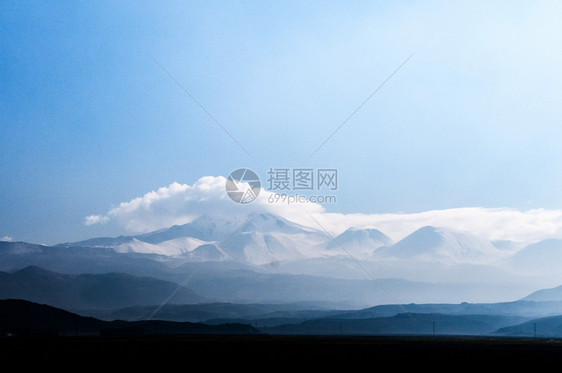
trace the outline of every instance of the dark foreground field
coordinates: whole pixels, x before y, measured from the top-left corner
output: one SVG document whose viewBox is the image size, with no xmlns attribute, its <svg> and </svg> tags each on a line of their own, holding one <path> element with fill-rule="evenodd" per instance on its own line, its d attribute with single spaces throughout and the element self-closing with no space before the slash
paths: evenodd
<svg viewBox="0 0 562 373">
<path fill-rule="evenodd" d="M 454 337 L 348 337 L 344 336 L 324 337 L 303 337 L 261 336 L 160 336 L 103 338 L 99 337 L 45 337 L 41 338 L 5 337 L 0 339 L 0 357 L 4 363 L 11 362 L 49 364 L 68 366 L 73 362 L 79 362 L 80 366 L 88 365 L 111 366 L 118 364 L 133 366 L 156 364 L 162 367 L 178 364 L 190 371 L 195 363 L 204 362 L 208 367 L 224 365 L 232 366 L 270 368 L 288 364 L 312 364 L 317 367 L 340 363 L 349 364 L 366 363 L 377 371 L 381 364 L 391 364 L 395 367 L 405 367 L 410 364 L 430 364 L 435 368 L 445 367 L 445 363 L 454 363 L 447 368 L 474 367 L 491 362 L 500 362 L 504 367 L 522 362 L 530 362 L 535 367 L 562 360 L 562 340 Z"/>
</svg>

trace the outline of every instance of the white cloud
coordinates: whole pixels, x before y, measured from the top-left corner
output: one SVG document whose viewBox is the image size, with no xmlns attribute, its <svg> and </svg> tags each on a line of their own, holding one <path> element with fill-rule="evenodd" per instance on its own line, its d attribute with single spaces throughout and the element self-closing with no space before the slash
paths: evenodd
<svg viewBox="0 0 562 373">
<path fill-rule="evenodd" d="M 110 219 L 106 216 L 96 215 L 92 215 L 85 217 L 85 219 L 84 224 L 88 226 L 90 225 L 97 224 L 101 224 L 105 223 Z"/>
<path fill-rule="evenodd" d="M 1 238 L 0 241 L 12 241 L 13 239 L 13 238 L 9 236 L 5 236 Z"/>
<path fill-rule="evenodd" d="M 417 229 L 429 225 L 467 231 L 485 238 L 494 240 L 535 241 L 549 237 L 562 236 L 562 210 L 535 209 L 524 211 L 508 208 L 492 208 L 472 207 L 436 210 L 414 213 L 361 214 L 357 213 L 346 214 L 326 212 L 323 206 L 313 203 L 271 203 L 271 192 L 262 190 L 257 200 L 249 204 L 241 205 L 230 200 L 225 191 L 226 177 L 205 176 L 192 185 L 174 183 L 123 203 L 109 210 L 106 215 L 92 215 L 85 218 L 85 225 L 99 224 L 112 222 L 133 233 L 146 232 L 186 223 L 203 214 L 226 215 L 243 215 L 252 212 L 271 212 L 292 221 L 320 230 L 318 223 L 331 234 L 337 234 L 350 227 L 370 227 L 379 229 L 396 240 L 400 239 Z"/>
<path fill-rule="evenodd" d="M 86 218 L 86 222 L 92 224 L 112 221 L 130 232 L 146 232 L 180 224 L 184 224 L 203 214 L 234 214 L 256 210 L 249 205 L 239 205 L 230 200 L 226 194 L 225 189 L 226 178 L 221 176 L 217 177 L 208 176 L 201 178 L 192 185 L 182 184 L 175 182 L 169 185 L 147 193 L 142 196 L 120 204 L 109 210 L 107 214 L 102 216 L 94 215 Z"/>
<path fill-rule="evenodd" d="M 467 207 L 451 209 L 436 210 L 407 214 L 348 214 L 326 213 L 319 214 L 316 218 L 327 229 L 334 231 L 341 231 L 351 226 L 376 228 L 391 236 L 394 240 L 400 239 L 415 230 L 428 225 L 466 231 L 491 240 L 535 241 L 549 237 L 562 237 L 562 211 L 556 210 L 535 209 L 526 211 L 507 208 L 493 208 Z"/>
</svg>

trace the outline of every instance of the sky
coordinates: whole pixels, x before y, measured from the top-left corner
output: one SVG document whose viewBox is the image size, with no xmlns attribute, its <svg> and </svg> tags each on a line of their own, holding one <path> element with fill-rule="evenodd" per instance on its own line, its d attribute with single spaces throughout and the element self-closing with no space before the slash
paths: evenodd
<svg viewBox="0 0 562 373">
<path fill-rule="evenodd" d="M 250 168 L 264 183 L 271 168 L 328 168 L 338 170 L 337 203 L 308 205 L 335 231 L 352 224 L 381 226 L 399 236 L 421 224 L 451 224 L 496 238 L 533 238 L 562 233 L 562 146 L 562 48 L 562 4 L 557 1 L 353 1 L 259 2 L 237 1 L 73 1 L 3 1 L 0 5 L 0 239 L 50 244 L 138 232 L 186 221 L 210 207 L 221 211 L 242 208 L 218 193 L 221 182 L 236 168 Z M 197 204 L 170 197 L 187 193 Z M 298 220 L 298 213 L 283 210 L 286 217 Z M 206 206 L 207 197 L 220 200 Z M 387 222 L 409 223 L 400 228 Z"/>
</svg>

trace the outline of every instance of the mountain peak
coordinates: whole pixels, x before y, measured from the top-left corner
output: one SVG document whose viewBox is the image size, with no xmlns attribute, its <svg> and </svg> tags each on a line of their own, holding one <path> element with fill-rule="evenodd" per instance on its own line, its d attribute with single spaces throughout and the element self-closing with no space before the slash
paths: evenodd
<svg viewBox="0 0 562 373">
<path fill-rule="evenodd" d="M 401 240 L 393 246 L 396 249 L 403 251 L 411 246 L 416 246 L 416 253 L 427 250 L 442 243 L 444 239 L 443 235 L 443 231 L 435 227 L 431 226 L 425 226 L 420 228 Z"/>
<path fill-rule="evenodd" d="M 310 231 L 310 229 L 308 228 L 292 222 L 280 216 L 270 213 L 251 213 L 242 227 L 240 231 L 247 232 L 263 233 L 268 232 L 295 233 L 300 233 L 304 231 Z"/>
<path fill-rule="evenodd" d="M 34 275 L 49 276 L 56 275 L 56 273 L 35 265 L 30 265 L 26 267 L 25 267 L 14 272 L 14 274 L 23 275 Z"/>
<path fill-rule="evenodd" d="M 376 250 L 382 247 L 392 244 L 392 240 L 382 232 L 373 228 L 361 228 L 351 227 L 336 237 L 334 241 L 330 242 L 327 247 L 329 250 L 338 249 L 340 245 L 355 255 L 364 258 L 371 256 L 374 252 Z"/>
<path fill-rule="evenodd" d="M 136 237 L 142 241 L 155 244 L 174 239 L 184 237 L 190 237 L 205 241 L 217 241 L 223 239 L 236 230 L 243 220 L 242 216 L 231 216 L 203 214 L 190 222 L 182 225 L 176 225 L 166 229 L 141 235 Z"/>
<path fill-rule="evenodd" d="M 485 259 L 496 258 L 499 251 L 491 242 L 480 238 L 468 232 L 458 231 L 445 228 L 430 226 L 425 226 L 415 231 L 395 244 L 386 251 L 386 255 L 401 258 L 418 258 L 450 262 L 477 262 Z"/>
<path fill-rule="evenodd" d="M 346 236 L 361 238 L 363 237 L 381 241 L 385 244 L 390 244 L 392 240 L 385 234 L 379 230 L 374 228 L 361 228 L 351 227 L 339 235 L 340 238 Z"/>
</svg>

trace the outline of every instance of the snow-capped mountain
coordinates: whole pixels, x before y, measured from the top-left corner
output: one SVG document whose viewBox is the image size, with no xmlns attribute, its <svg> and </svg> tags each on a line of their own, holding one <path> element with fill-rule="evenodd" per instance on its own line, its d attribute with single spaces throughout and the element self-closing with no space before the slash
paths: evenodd
<svg viewBox="0 0 562 373">
<path fill-rule="evenodd" d="M 377 229 L 365 229 L 349 228 L 333 239 L 323 231 L 300 225 L 270 213 L 254 213 L 247 216 L 234 216 L 230 217 L 205 215 L 198 218 L 189 223 L 154 232 L 129 237 L 105 238 L 93 239 L 65 245 L 77 246 L 113 248 L 118 253 L 156 254 L 170 257 L 179 256 L 195 260 L 207 259 L 209 249 L 214 248 L 218 255 L 211 255 L 213 260 L 232 260 L 253 265 L 281 263 L 314 258 L 323 258 L 352 255 L 355 259 L 370 260 L 394 260 L 451 263 L 480 264 L 489 263 L 511 254 L 513 250 L 500 250 L 491 242 L 466 232 L 428 226 L 421 228 L 394 244 L 390 238 Z"/>
<path fill-rule="evenodd" d="M 241 232 L 272 233 L 271 232 L 290 234 L 312 233 L 315 234 L 319 231 L 295 223 L 276 215 L 269 213 L 254 213 L 249 215 L 240 229 Z"/>
<path fill-rule="evenodd" d="M 226 239 L 229 235 L 238 230 L 239 231 L 245 217 L 241 215 L 232 216 L 212 215 L 203 215 L 186 224 L 173 226 L 171 228 L 136 236 L 139 239 L 145 242 L 159 244 L 173 239 L 187 237 L 195 238 L 207 242 L 219 242 Z"/>
<path fill-rule="evenodd" d="M 114 250 L 120 253 L 133 253 L 156 254 L 170 256 L 185 254 L 190 252 L 201 246 L 209 244 L 208 242 L 192 237 L 180 237 L 154 244 L 148 242 L 142 241 L 137 238 L 133 238 L 129 241 L 113 246 Z"/>
<path fill-rule="evenodd" d="M 392 240 L 387 235 L 376 229 L 367 229 L 349 228 L 327 244 L 326 248 L 331 251 L 341 251 L 342 247 L 352 255 L 357 258 L 368 258 L 372 256 L 376 250 L 382 247 L 388 246 L 392 244 Z"/>
<path fill-rule="evenodd" d="M 435 227 L 427 226 L 419 229 L 390 247 L 379 250 L 383 257 L 390 257 L 407 260 L 437 261 L 447 263 L 485 263 L 494 261 L 502 257 L 503 253 L 489 241 L 480 238 L 470 233 Z"/>
<path fill-rule="evenodd" d="M 520 249 L 520 244 L 508 242 L 495 243 L 469 233 L 429 226 L 417 230 L 394 244 L 383 232 L 373 229 L 350 228 L 333 237 L 323 231 L 300 225 L 273 214 L 252 214 L 248 216 L 202 216 L 186 224 L 144 234 L 111 238 L 99 238 L 47 247 L 29 244 L 0 242 L 0 270 L 10 271 L 32 265 L 64 273 L 97 273 L 120 272 L 136 275 L 149 275 L 166 280 L 181 281 L 197 272 L 190 281 L 201 294 L 220 294 L 225 299 L 252 299 L 256 294 L 255 286 L 259 283 L 261 296 L 272 294 L 270 299 L 307 299 L 317 288 L 330 289 L 318 299 L 368 299 L 377 287 L 372 278 L 406 282 L 391 293 L 419 294 L 418 285 L 423 282 L 424 295 L 428 300 L 445 299 L 456 299 L 461 288 L 465 297 L 473 290 L 473 299 L 485 302 L 490 294 L 508 296 L 547 286 L 557 286 L 562 280 L 562 270 L 556 269 L 562 258 L 562 240 L 547 240 Z M 350 287 L 337 289 L 342 281 L 349 281 Z M 558 270 L 561 276 L 553 276 L 547 269 Z M 357 285 L 362 290 L 354 295 L 353 287 Z M 437 291 L 436 284 L 447 284 Z M 388 296 L 383 290 L 379 296 Z"/>
<path fill-rule="evenodd" d="M 323 252 L 317 248 L 326 244 L 330 237 L 323 232 L 299 225 L 272 214 L 252 214 L 242 226 L 238 234 L 233 236 L 223 244 L 223 248 L 227 254 L 234 258 L 254 264 L 268 264 L 322 256 Z"/>
<path fill-rule="evenodd" d="M 548 239 L 539 242 L 530 244 L 519 250 L 505 260 L 505 267 L 519 273 L 551 275 L 557 274 L 559 278 L 562 277 L 562 239 Z"/>
<path fill-rule="evenodd" d="M 247 216 L 234 216 L 230 217 L 203 215 L 189 223 L 154 232 L 129 237 L 123 236 L 115 238 L 97 238 L 79 242 L 63 244 L 66 246 L 78 246 L 111 248 L 120 253 L 134 253 L 163 255 L 169 257 L 180 256 L 196 260 L 211 258 L 215 260 L 229 259 L 255 265 L 267 264 L 320 256 L 324 255 L 322 249 L 330 239 L 324 232 L 291 222 L 276 215 L 264 213 L 254 213 Z M 211 248 L 217 251 L 216 255 L 208 255 Z"/>
</svg>

